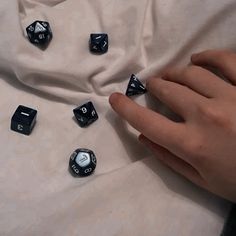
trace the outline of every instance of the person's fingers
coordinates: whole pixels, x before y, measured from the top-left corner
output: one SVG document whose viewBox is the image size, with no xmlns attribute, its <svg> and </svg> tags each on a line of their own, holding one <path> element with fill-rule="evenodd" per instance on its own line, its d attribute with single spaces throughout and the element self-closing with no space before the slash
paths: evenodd
<svg viewBox="0 0 236 236">
<path fill-rule="evenodd" d="M 179 145 L 185 136 L 185 128 L 183 124 L 178 123 L 174 122 L 163 116 L 149 109 L 143 107 L 139 105 L 126 96 L 122 94 L 118 93 L 113 93 L 110 97 L 109 101 L 112 107 L 123 119 L 127 120 L 129 124 L 150 139 L 163 146 L 170 148 L 174 148 Z"/>
<path fill-rule="evenodd" d="M 227 91 L 229 85 L 225 82 L 217 77 L 216 75 L 209 71 L 198 66 L 189 66 L 185 68 L 174 68 L 169 70 L 163 77 L 163 79 L 174 82 L 179 83 L 186 86 L 190 88 L 196 92 L 208 98 L 212 98 L 219 97 L 223 95 L 225 90 Z"/>
<path fill-rule="evenodd" d="M 176 156 L 170 152 L 166 149 L 154 143 L 147 138 L 142 134 L 139 137 L 139 141 L 149 148 L 155 155 L 158 159 L 170 168 L 176 172 L 182 175 L 187 178 L 187 179 L 200 186 L 206 188 L 206 184 L 204 180 L 200 175 L 196 169 L 194 168 L 189 164 L 180 158 Z"/>
<path fill-rule="evenodd" d="M 217 68 L 220 72 L 221 73 L 235 85 L 236 83 L 236 54 L 232 52 L 228 51 L 218 50 L 208 50 L 203 52 L 195 54 L 192 55 L 191 60 L 193 64 L 201 66 L 209 66 Z"/>
<path fill-rule="evenodd" d="M 174 111 L 178 114 L 185 118 L 191 115 L 193 115 L 197 104 L 202 103 L 205 99 L 205 98 L 187 87 L 180 84 L 158 78 L 152 78 L 147 81 L 147 90 L 154 96 L 164 103 Z"/>
</svg>

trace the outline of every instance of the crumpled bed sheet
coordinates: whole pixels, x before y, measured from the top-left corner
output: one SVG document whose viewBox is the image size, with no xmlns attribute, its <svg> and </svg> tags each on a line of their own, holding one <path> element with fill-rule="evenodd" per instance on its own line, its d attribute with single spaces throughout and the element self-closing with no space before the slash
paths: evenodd
<svg viewBox="0 0 236 236">
<path fill-rule="evenodd" d="M 0 236 L 120 236 L 163 236 L 213 236 L 220 235 L 231 204 L 199 188 L 165 167 L 137 141 L 137 132 L 113 112 L 108 103 L 108 96 L 114 91 L 125 92 L 130 74 L 135 73 L 144 84 L 148 77 L 156 74 L 166 67 L 172 65 L 184 66 L 188 64 L 191 53 L 211 48 L 221 48 L 236 49 L 236 0 L 181 0 L 66 0 L 0 0 L 0 92 L 1 96 L 0 111 Z M 92 176 L 85 178 L 73 178 L 68 171 L 68 161 L 71 154 L 78 146 L 94 150 L 98 160 L 97 169 Z M 37 123 L 31 135 L 26 136 L 10 131 L 10 119 L 19 103 L 38 110 Z M 54 37 L 46 50 L 42 50 L 29 43 L 25 35 L 25 27 L 37 19 L 50 22 Z M 86 129 L 81 129 L 73 118 L 72 109 L 89 100 L 93 101 L 99 115 L 99 120 Z M 90 32 L 107 32 L 110 38 L 110 46 L 107 54 L 97 56 L 90 53 L 88 49 L 88 40 Z M 168 115 L 170 111 L 147 94 L 133 99 L 138 103 Z"/>
</svg>

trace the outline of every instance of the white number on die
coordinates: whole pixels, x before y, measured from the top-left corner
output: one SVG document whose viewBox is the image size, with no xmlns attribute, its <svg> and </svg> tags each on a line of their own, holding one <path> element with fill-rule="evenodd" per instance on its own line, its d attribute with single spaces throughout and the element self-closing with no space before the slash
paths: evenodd
<svg viewBox="0 0 236 236">
<path fill-rule="evenodd" d="M 91 114 L 93 116 L 95 116 L 96 113 L 94 109 Z"/>
<path fill-rule="evenodd" d="M 31 25 L 28 29 L 28 30 L 33 32 L 34 31 L 34 27 L 32 26 Z"/>
<path fill-rule="evenodd" d="M 23 131 L 23 127 L 24 128 L 22 125 L 18 124 L 17 127 L 17 128 L 19 131 Z"/>
<path fill-rule="evenodd" d="M 39 34 L 39 39 L 44 39 L 45 37 L 45 35 L 43 34 Z"/>
<path fill-rule="evenodd" d="M 92 172 L 92 168 L 88 168 L 83 172 L 87 174 L 88 173 Z"/>
<path fill-rule="evenodd" d="M 87 113 L 87 109 L 84 107 L 81 108 L 81 109 L 84 114 Z"/>
</svg>

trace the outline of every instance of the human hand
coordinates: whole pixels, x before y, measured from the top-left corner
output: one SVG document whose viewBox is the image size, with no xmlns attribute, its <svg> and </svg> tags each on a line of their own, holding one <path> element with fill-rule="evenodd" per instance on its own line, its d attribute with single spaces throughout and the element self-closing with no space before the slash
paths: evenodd
<svg viewBox="0 0 236 236">
<path fill-rule="evenodd" d="M 174 68 L 170 69 L 160 78 L 152 78 L 147 81 L 147 89 L 149 93 L 160 100 L 183 118 L 183 122 L 175 122 L 158 113 L 139 105 L 124 95 L 117 93 L 112 94 L 109 100 L 112 107 L 122 118 L 126 120 L 136 129 L 141 133 L 139 140 L 154 152 L 154 153 L 162 162 L 194 183 L 218 195 L 236 203 L 236 86 L 236 54 L 226 51 L 221 51 L 209 50 L 192 56 L 192 65 L 185 68 Z M 205 69 L 201 66 L 209 66 L 217 69 L 223 76 L 229 80 L 232 84 L 225 82 L 208 70 Z"/>
</svg>

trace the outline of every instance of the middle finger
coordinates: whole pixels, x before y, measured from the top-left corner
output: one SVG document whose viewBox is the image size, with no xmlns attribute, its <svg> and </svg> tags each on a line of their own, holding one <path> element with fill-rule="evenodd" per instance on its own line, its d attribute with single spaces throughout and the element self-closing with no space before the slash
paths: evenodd
<svg viewBox="0 0 236 236">
<path fill-rule="evenodd" d="M 164 103 L 175 112 L 181 116 L 185 119 L 193 115 L 195 110 L 196 110 L 197 104 L 203 103 L 205 99 L 204 97 L 185 86 L 181 85 L 177 83 L 161 79 L 162 78 L 152 78 L 147 81 L 147 89 L 152 95 L 156 97 Z"/>
<path fill-rule="evenodd" d="M 228 87 L 229 85 L 224 81 L 211 72 L 201 67 L 197 66 L 189 66 L 187 67 L 182 69 L 178 68 L 174 68 L 169 70 L 164 77 L 164 79 L 184 85 L 196 92 L 207 98 L 212 98 L 221 97 L 223 96 L 221 95 L 228 94 Z"/>
</svg>

